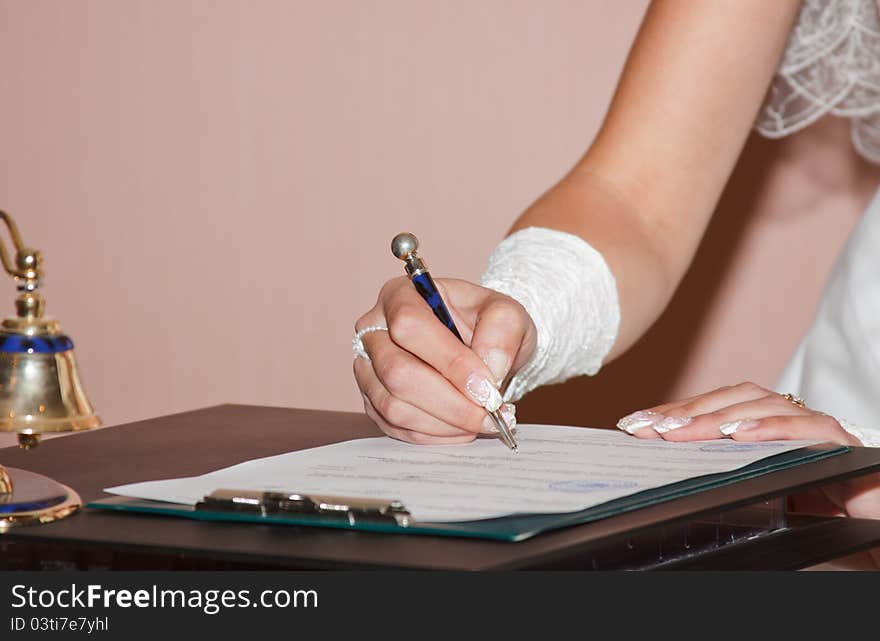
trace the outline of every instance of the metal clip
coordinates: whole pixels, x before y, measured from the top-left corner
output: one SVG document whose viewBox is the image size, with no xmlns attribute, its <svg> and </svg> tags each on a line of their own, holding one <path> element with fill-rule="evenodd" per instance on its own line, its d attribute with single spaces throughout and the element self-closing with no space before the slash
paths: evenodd
<svg viewBox="0 0 880 641">
<path fill-rule="evenodd" d="M 196 510 L 255 513 L 263 516 L 292 514 L 325 517 L 331 520 L 345 520 L 352 526 L 361 522 L 390 522 L 402 527 L 408 526 L 411 520 L 411 514 L 400 501 L 365 498 L 321 495 L 305 495 L 294 493 L 245 490 L 217 489 L 196 505 Z"/>
</svg>

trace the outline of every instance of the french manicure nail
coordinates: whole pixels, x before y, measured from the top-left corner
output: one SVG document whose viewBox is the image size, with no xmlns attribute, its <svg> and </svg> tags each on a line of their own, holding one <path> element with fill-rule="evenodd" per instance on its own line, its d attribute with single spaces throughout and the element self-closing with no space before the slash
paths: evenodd
<svg viewBox="0 0 880 641">
<path fill-rule="evenodd" d="M 648 410 L 641 410 L 628 415 L 620 419 L 617 424 L 618 428 L 631 434 L 638 430 L 652 425 L 664 419 L 664 415 Z"/>
<path fill-rule="evenodd" d="M 496 387 L 500 388 L 509 370 L 511 358 L 502 350 L 497 348 L 492 348 L 486 355 L 483 360 L 492 373 L 496 383 Z"/>
<path fill-rule="evenodd" d="M 720 425 L 719 429 L 723 435 L 729 436 L 738 431 L 743 431 L 754 427 L 759 423 L 755 420 L 751 419 L 741 419 L 736 421 L 726 422 Z"/>
<path fill-rule="evenodd" d="M 501 405 L 500 410 L 501 415 L 506 424 L 511 430 L 515 428 L 516 424 L 515 411 L 515 406 L 510 403 L 505 403 Z M 491 416 L 487 415 L 483 420 L 482 425 L 482 433 L 487 434 L 498 434 L 499 430 Z"/>
<path fill-rule="evenodd" d="M 512 403 L 504 403 L 501 407 L 501 413 L 503 418 L 510 429 L 512 429 L 516 426 L 515 407 Z"/>
<path fill-rule="evenodd" d="M 498 389 L 484 376 L 477 374 L 471 374 L 466 381 L 466 388 L 471 398 L 490 412 L 497 410 L 502 405 L 503 401 Z"/>
<path fill-rule="evenodd" d="M 663 434 L 672 430 L 675 430 L 688 424 L 693 420 L 692 417 L 668 417 L 652 426 L 655 431 L 659 434 Z"/>
</svg>

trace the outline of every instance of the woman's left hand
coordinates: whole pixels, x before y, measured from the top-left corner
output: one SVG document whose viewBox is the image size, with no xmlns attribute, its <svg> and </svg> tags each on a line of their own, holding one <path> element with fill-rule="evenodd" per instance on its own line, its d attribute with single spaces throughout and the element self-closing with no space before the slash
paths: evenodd
<svg viewBox="0 0 880 641">
<path fill-rule="evenodd" d="M 828 415 L 811 409 L 772 391 L 753 383 L 741 383 L 682 400 L 638 411 L 618 421 L 618 427 L 640 438 L 662 438 L 668 441 L 706 440 L 726 437 L 745 442 L 784 440 L 818 440 L 852 446 L 862 446 L 861 442 L 841 427 L 837 420 Z M 822 488 L 825 496 L 848 515 L 866 518 L 880 518 L 880 474 L 875 473 Z"/>
<path fill-rule="evenodd" d="M 621 419 L 617 427 L 641 438 L 663 438 L 670 441 L 692 441 L 729 437 L 739 441 L 800 440 L 824 440 L 846 445 L 862 445 L 859 441 L 840 426 L 834 418 L 806 407 L 753 383 L 742 383 L 734 386 L 726 387 L 686 399 L 642 410 Z"/>
</svg>

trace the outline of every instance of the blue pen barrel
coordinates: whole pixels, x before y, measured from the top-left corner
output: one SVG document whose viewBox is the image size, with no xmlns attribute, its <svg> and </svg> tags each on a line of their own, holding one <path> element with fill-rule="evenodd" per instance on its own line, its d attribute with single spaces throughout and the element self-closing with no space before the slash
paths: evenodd
<svg viewBox="0 0 880 641">
<path fill-rule="evenodd" d="M 410 278 L 419 293 L 429 305 L 438 319 L 460 340 L 464 342 L 452 319 L 448 309 L 442 299 L 434 281 L 428 272 L 423 272 Z"/>
</svg>

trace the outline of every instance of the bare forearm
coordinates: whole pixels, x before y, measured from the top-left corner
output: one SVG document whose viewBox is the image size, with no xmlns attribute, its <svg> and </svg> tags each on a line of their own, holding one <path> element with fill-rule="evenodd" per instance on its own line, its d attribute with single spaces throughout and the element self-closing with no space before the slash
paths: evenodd
<svg viewBox="0 0 880 641">
<path fill-rule="evenodd" d="M 625 194 L 604 178 L 579 166 L 564 179 L 529 208 L 516 222 L 513 230 L 534 226 L 551 228 L 577 235 L 587 240 L 603 254 L 615 277 L 621 308 L 621 325 L 617 340 L 609 358 L 614 358 L 634 343 L 665 306 L 675 286 L 677 275 L 668 268 L 663 253 L 666 249 L 658 241 L 638 209 Z"/>
<path fill-rule="evenodd" d="M 628 348 L 660 315 L 687 269 L 751 127 L 778 62 L 799 7 L 799 1 L 739 0 L 732 2 L 662 0 L 651 5 L 632 50 L 608 114 L 596 140 L 576 167 L 517 220 L 512 230 L 533 226 L 549 227 L 579 235 L 603 253 L 617 281 L 621 307 L 621 327 L 612 358 Z"/>
</svg>

